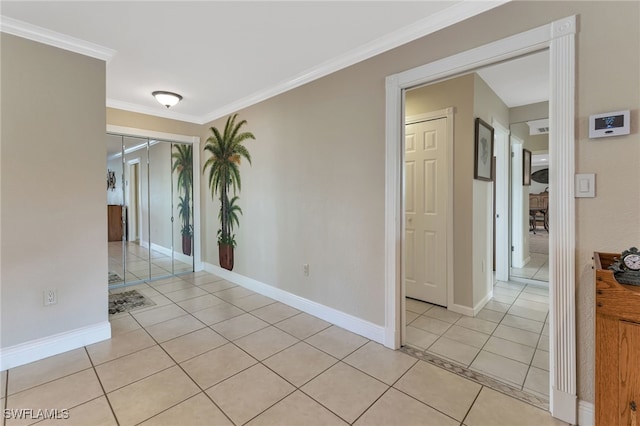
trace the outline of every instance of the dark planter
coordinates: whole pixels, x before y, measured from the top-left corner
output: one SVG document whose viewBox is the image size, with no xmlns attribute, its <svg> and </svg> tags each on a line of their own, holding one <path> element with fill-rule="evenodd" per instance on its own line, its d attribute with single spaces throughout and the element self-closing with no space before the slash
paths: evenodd
<svg viewBox="0 0 640 426">
<path fill-rule="evenodd" d="M 234 264 L 234 249 L 232 245 L 226 244 L 219 244 L 219 262 L 221 267 L 228 270 L 232 271 Z"/>
<path fill-rule="evenodd" d="M 183 254 L 188 255 L 186 256 L 191 256 L 192 250 L 192 237 L 188 235 L 182 235 L 182 246 Z"/>
</svg>

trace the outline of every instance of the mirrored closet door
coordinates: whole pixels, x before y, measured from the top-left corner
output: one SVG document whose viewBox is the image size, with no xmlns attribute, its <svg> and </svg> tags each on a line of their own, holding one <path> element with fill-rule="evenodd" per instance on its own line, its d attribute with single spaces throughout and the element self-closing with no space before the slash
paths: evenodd
<svg viewBox="0 0 640 426">
<path fill-rule="evenodd" d="M 109 287 L 116 287 L 164 278 L 194 271 L 193 241 L 193 145 L 124 135 L 107 134 L 107 145 L 109 236 Z M 114 176 L 115 184 L 109 187 L 110 176 Z"/>
</svg>

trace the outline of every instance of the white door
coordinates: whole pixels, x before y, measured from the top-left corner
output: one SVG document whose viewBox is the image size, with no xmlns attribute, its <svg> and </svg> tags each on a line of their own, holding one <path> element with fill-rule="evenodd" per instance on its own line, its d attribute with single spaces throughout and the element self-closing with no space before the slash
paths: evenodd
<svg viewBox="0 0 640 426">
<path fill-rule="evenodd" d="M 405 132 L 405 207 L 405 274 L 406 296 L 443 306 L 447 306 L 447 227 L 448 151 L 447 118 L 432 120 L 406 125 Z"/>
</svg>

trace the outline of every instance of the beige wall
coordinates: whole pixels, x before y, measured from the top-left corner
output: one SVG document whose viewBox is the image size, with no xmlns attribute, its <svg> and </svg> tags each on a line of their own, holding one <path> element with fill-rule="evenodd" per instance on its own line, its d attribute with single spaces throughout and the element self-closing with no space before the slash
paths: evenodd
<svg viewBox="0 0 640 426">
<path fill-rule="evenodd" d="M 0 169 L 2 186 L 1 225 L 2 232 L 1 283 L 1 347 L 5 349 L 18 344 L 107 321 L 107 272 L 105 166 L 105 62 L 40 44 L 3 33 L 1 37 L 2 120 L 1 139 L 2 161 Z M 58 305 L 43 307 L 43 292 L 47 289 L 57 289 Z"/>
<path fill-rule="evenodd" d="M 579 398 L 593 402 L 593 275 L 590 256 L 594 250 L 617 251 L 636 244 L 640 237 L 639 219 L 640 195 L 619 185 L 623 181 L 637 182 L 640 172 L 640 145 L 636 123 L 631 135 L 607 140 L 588 141 L 586 120 L 591 113 L 632 108 L 632 120 L 638 121 L 640 26 L 638 2 L 572 2 L 513 2 L 241 111 L 257 140 L 248 142 L 254 165 L 242 164 L 243 188 L 239 202 L 244 212 L 237 235 L 236 272 L 378 324 L 384 324 L 384 123 L 385 77 L 574 14 L 578 14 L 576 114 L 577 118 L 576 171 L 597 173 L 597 198 L 577 200 L 576 276 L 577 274 Z M 215 238 L 217 210 L 203 179 L 203 260 L 217 265 Z M 464 182 L 472 181 L 472 158 L 465 148 L 456 151 L 456 164 L 466 164 Z M 471 220 L 455 210 L 454 222 L 465 229 L 471 229 Z M 468 198 L 473 194 L 467 183 L 455 189 Z M 124 125 L 114 112 L 110 110 L 109 124 Z M 600 55 L 606 51 L 616 58 L 615 67 Z M 311 264 L 311 276 L 303 277 L 302 263 Z M 188 134 L 194 133 L 148 126 L 154 130 Z M 211 123 L 222 127 L 223 119 Z M 205 139 L 209 134 L 199 130 Z"/>
</svg>

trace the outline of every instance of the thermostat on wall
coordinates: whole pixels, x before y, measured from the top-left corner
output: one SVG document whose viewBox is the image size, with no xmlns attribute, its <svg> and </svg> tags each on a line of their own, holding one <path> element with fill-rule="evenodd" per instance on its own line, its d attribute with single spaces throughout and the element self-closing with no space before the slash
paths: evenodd
<svg viewBox="0 0 640 426">
<path fill-rule="evenodd" d="M 630 110 L 621 111 L 592 115 L 589 118 L 589 138 L 599 138 L 604 137 L 626 135 L 630 133 Z"/>
</svg>

